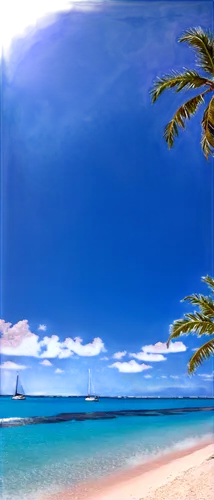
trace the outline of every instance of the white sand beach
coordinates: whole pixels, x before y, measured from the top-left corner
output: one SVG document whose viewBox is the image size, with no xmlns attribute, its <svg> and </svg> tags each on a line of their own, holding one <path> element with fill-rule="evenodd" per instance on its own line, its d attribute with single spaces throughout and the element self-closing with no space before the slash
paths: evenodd
<svg viewBox="0 0 214 500">
<path fill-rule="evenodd" d="M 209 459 L 214 452 L 214 446 L 213 442 L 207 442 L 190 449 L 177 452 L 154 461 L 132 469 L 111 477 L 95 482 L 81 485 L 74 490 L 66 491 L 46 497 L 44 500 L 72 500 L 76 499 L 99 500 L 174 500 L 176 497 L 179 500 L 212 500 L 214 491 L 214 459 Z"/>
<path fill-rule="evenodd" d="M 95 496 L 89 497 L 92 500 L 137 500 L 141 499 L 152 500 L 166 500 L 178 498 L 180 500 L 186 500 L 195 499 L 200 500 L 204 499 L 209 500 L 213 499 L 214 487 L 214 460 L 207 460 L 214 451 L 213 445 L 208 445 L 201 449 L 193 451 L 188 455 L 181 457 L 172 456 L 168 463 L 160 463 L 159 467 L 155 467 L 139 476 L 133 477 L 115 485 Z"/>
</svg>

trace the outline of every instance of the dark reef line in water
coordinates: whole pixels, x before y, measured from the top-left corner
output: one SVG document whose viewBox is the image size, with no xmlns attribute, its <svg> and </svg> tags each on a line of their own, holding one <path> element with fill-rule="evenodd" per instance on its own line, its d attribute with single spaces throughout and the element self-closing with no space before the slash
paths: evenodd
<svg viewBox="0 0 214 500">
<path fill-rule="evenodd" d="M 58 423 L 70 421 L 77 422 L 77 421 L 94 420 L 99 420 L 112 419 L 123 416 L 127 417 L 130 416 L 147 417 L 152 416 L 157 417 L 167 415 L 176 415 L 188 413 L 192 412 L 207 411 L 214 411 L 214 406 L 212 407 L 176 408 L 169 409 L 145 410 L 124 410 L 101 412 L 94 412 L 88 413 L 84 412 L 76 413 L 61 413 L 54 416 L 42 416 L 28 417 L 13 419 L 3 419 L 0 423 L 0 427 L 16 427 L 28 425 L 44 424 L 53 423 Z"/>
</svg>

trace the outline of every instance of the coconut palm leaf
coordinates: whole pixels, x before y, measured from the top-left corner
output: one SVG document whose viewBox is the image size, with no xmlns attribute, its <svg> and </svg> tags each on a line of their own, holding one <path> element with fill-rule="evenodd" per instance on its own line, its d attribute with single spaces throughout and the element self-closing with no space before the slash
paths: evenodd
<svg viewBox="0 0 214 500">
<path fill-rule="evenodd" d="M 165 128 L 164 133 L 164 137 L 168 145 L 169 149 L 171 149 L 174 143 L 175 138 L 178 134 L 179 127 L 185 129 L 185 123 L 186 119 L 190 119 L 196 112 L 200 104 L 204 103 L 203 94 L 199 94 L 188 101 L 181 106 L 176 112 L 172 119 Z"/>
<path fill-rule="evenodd" d="M 174 71 L 156 80 L 151 91 L 152 102 L 154 103 L 165 90 L 175 90 L 176 92 L 193 90 L 198 88 L 202 88 L 201 97 L 201 101 L 189 101 L 182 106 L 175 114 L 173 118 L 165 128 L 164 135 L 170 149 L 173 146 L 176 135 L 178 137 L 179 127 L 184 128 L 184 118 L 189 118 L 187 106 L 195 106 L 192 112 L 190 109 L 190 116 L 194 115 L 202 101 L 202 96 L 209 92 L 214 92 L 214 35 L 210 32 L 205 32 L 200 27 L 187 30 L 178 41 L 187 43 L 196 53 L 198 64 L 203 71 L 208 75 L 200 75 L 197 71 L 185 69 L 183 73 Z M 214 97 L 213 97 L 204 113 L 201 125 L 202 127 L 202 133 L 201 146 L 206 159 L 214 155 Z"/>
<path fill-rule="evenodd" d="M 204 361 L 214 354 L 214 301 L 212 297 L 199 294 L 192 294 L 182 299 L 199 308 L 199 312 L 185 314 L 183 318 L 176 320 L 170 327 L 170 335 L 167 344 L 168 348 L 172 339 L 180 337 L 181 335 L 196 334 L 200 337 L 203 335 L 213 336 L 208 341 L 195 352 L 189 362 L 188 369 L 189 373 L 193 373 L 197 367 L 201 365 Z M 207 284 L 214 294 L 214 279 L 207 275 L 208 276 L 202 278 L 202 281 Z"/>
<path fill-rule="evenodd" d="M 166 90 L 175 88 L 176 92 L 179 92 L 185 89 L 185 90 L 196 89 L 202 86 L 213 85 L 212 81 L 200 75 L 197 71 L 193 70 L 185 70 L 185 72 L 181 73 L 174 71 L 170 74 L 164 76 L 156 80 L 150 93 L 152 98 L 152 103 L 154 103 L 162 93 Z"/>
<path fill-rule="evenodd" d="M 188 369 L 189 374 L 193 373 L 204 361 L 211 357 L 214 353 L 214 339 L 211 339 L 203 345 L 194 353 L 189 362 Z"/>
<path fill-rule="evenodd" d="M 185 42 L 196 51 L 196 55 L 199 66 L 206 72 L 210 74 L 214 75 L 214 38 L 213 34 L 209 32 L 205 32 L 199 27 L 197 28 L 189 29 L 183 34 L 179 40 L 179 42 Z"/>
<path fill-rule="evenodd" d="M 167 344 L 168 347 L 171 341 L 171 340 L 179 337 L 182 335 L 187 335 L 195 332 L 198 336 L 205 335 L 214 335 L 214 324 L 212 320 L 204 315 L 196 312 L 189 314 L 185 314 L 184 318 L 176 320 L 174 322 L 170 327 L 170 335 Z"/>
<path fill-rule="evenodd" d="M 206 277 L 202 277 L 202 282 L 206 283 L 213 293 L 214 293 L 214 279 L 212 278 L 208 275 Z"/>
<path fill-rule="evenodd" d="M 202 121 L 202 138 L 201 145 L 202 143 L 202 148 L 206 157 L 206 158 L 213 153 L 214 145 L 214 97 L 212 97 L 211 100 L 204 113 Z"/>
<path fill-rule="evenodd" d="M 211 297 L 207 297 L 200 294 L 193 294 L 189 296 L 187 296 L 182 300 L 185 301 L 186 301 L 193 305 L 195 305 L 199 307 L 203 315 L 204 315 L 209 318 L 214 318 L 214 303 L 212 298 Z"/>
</svg>

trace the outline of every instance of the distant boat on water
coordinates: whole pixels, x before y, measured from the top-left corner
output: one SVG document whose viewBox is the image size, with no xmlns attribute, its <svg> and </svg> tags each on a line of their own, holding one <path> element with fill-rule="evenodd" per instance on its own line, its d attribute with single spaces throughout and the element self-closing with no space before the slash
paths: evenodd
<svg viewBox="0 0 214 500">
<path fill-rule="evenodd" d="M 85 401 L 90 402 L 97 402 L 99 401 L 99 397 L 96 395 L 95 395 L 92 387 L 91 374 L 90 370 L 89 368 L 89 372 L 88 389 L 88 394 L 86 398 L 85 397 Z"/>
<path fill-rule="evenodd" d="M 26 398 L 24 394 L 24 391 L 22 386 L 19 380 L 19 375 L 17 372 L 16 383 L 15 392 L 13 397 L 11 398 L 14 400 L 25 400 Z"/>
</svg>

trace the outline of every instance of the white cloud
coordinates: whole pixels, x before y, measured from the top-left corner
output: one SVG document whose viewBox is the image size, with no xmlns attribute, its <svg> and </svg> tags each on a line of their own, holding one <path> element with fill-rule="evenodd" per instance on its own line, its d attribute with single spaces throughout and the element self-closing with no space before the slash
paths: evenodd
<svg viewBox="0 0 214 500">
<path fill-rule="evenodd" d="M 48 367 L 52 366 L 52 363 L 48 360 L 46 359 L 42 361 L 41 360 L 40 365 L 42 365 Z"/>
<path fill-rule="evenodd" d="M 41 342 L 41 346 L 47 346 L 47 349 L 41 355 L 42 358 L 55 358 L 60 352 L 61 342 L 59 342 L 59 338 L 57 335 L 53 335 L 50 337 L 44 337 L 44 338 Z"/>
<path fill-rule="evenodd" d="M 93 339 L 91 343 L 83 345 L 83 341 L 80 337 L 73 338 L 66 338 L 62 343 L 57 335 L 53 335 L 50 337 L 46 336 L 42 339 L 37 335 L 31 331 L 27 320 L 20 321 L 13 325 L 11 323 L 7 323 L 3 320 L 0 320 L 0 332 L 1 336 L 0 341 L 0 347 L 1 353 L 6 355 L 25 356 L 41 358 L 55 358 L 57 357 L 61 359 L 71 357 L 74 353 L 80 356 L 94 356 L 98 355 L 102 352 L 106 352 L 104 344 L 101 338 L 98 337 Z M 39 328 L 43 332 L 44 329 Z M 46 325 L 39 325 L 43 327 Z"/>
<path fill-rule="evenodd" d="M 105 356 L 99 359 L 103 361 L 108 361 L 109 359 L 109 358 Z"/>
<path fill-rule="evenodd" d="M 151 369 L 152 367 L 148 365 L 144 364 L 138 364 L 135 360 L 131 360 L 128 362 L 116 362 L 111 365 L 109 365 L 110 368 L 114 368 L 118 369 L 119 372 L 124 373 L 138 373 L 148 369 Z"/>
<path fill-rule="evenodd" d="M 64 370 L 63 370 L 59 368 L 58 367 L 55 371 L 56 374 L 59 374 L 64 373 Z"/>
<path fill-rule="evenodd" d="M 161 378 L 166 379 L 167 379 L 167 376 L 163 375 L 162 374 Z"/>
<path fill-rule="evenodd" d="M 40 343 L 40 347 L 45 347 L 45 350 L 41 353 L 40 357 L 43 358 L 43 357 L 54 358 L 58 357 L 61 358 L 67 358 L 72 356 L 74 354 L 65 346 L 65 342 L 60 342 L 60 338 L 56 335 L 52 335 L 51 337 L 46 336 Z"/>
<path fill-rule="evenodd" d="M 194 352 L 198 350 L 197 346 L 196 348 L 192 348 L 192 352 L 193 350 Z"/>
<path fill-rule="evenodd" d="M 119 351 L 115 353 L 114 353 L 112 357 L 115 359 L 119 360 L 123 358 L 125 355 L 126 357 L 127 351 L 123 350 L 125 351 Z"/>
<path fill-rule="evenodd" d="M 40 324 L 38 328 L 39 331 L 46 331 L 47 330 L 47 326 L 43 324 Z"/>
<path fill-rule="evenodd" d="M 28 368 L 28 366 L 23 365 L 15 363 L 11 361 L 7 361 L 3 362 L 0 366 L 0 369 L 13 370 L 23 370 Z"/>
<path fill-rule="evenodd" d="M 170 375 L 170 378 L 175 379 L 176 379 L 176 380 L 180 378 L 179 376 L 175 375 Z"/>
<path fill-rule="evenodd" d="M 59 358 L 68 358 L 69 356 L 73 356 L 73 352 L 71 351 L 69 350 L 71 349 L 60 349 L 59 354 Z"/>
<path fill-rule="evenodd" d="M 199 374 L 197 375 L 203 378 L 205 379 L 203 380 L 212 380 L 214 377 L 214 370 L 212 373 L 208 374 Z"/>
<path fill-rule="evenodd" d="M 170 342 L 169 348 L 167 348 L 167 344 L 166 343 L 158 342 L 156 344 L 152 345 L 147 345 L 142 347 L 143 352 L 149 353 L 160 354 L 167 354 L 174 353 L 183 352 L 187 350 L 187 348 L 183 342 L 177 341 L 175 342 Z"/>
<path fill-rule="evenodd" d="M 137 353 L 129 353 L 129 356 L 133 358 L 137 359 L 141 361 L 152 362 L 157 362 L 164 361 L 168 358 L 165 357 L 161 354 L 152 354 L 145 352 L 141 351 Z"/>
<path fill-rule="evenodd" d="M 147 379 L 153 378 L 152 377 L 152 376 L 148 374 L 143 377 Z"/>
<path fill-rule="evenodd" d="M 11 323 L 7 323 L 3 320 L 0 320 L 0 334 L 1 332 L 0 347 L 1 353 L 6 355 L 27 356 L 39 357 L 40 347 L 39 340 L 39 336 L 32 333 L 29 327 L 28 321 L 24 320 L 20 321 L 13 325 Z"/>
<path fill-rule="evenodd" d="M 106 350 L 103 342 L 101 338 L 97 337 L 90 343 L 84 345 L 82 344 L 83 340 L 79 337 L 77 337 L 73 339 L 71 338 L 66 338 L 63 344 L 66 347 L 71 351 L 80 356 L 84 356 L 89 357 L 98 355 L 102 352 L 106 352 Z"/>
<path fill-rule="evenodd" d="M 162 354 L 168 354 L 177 352 L 181 352 L 186 350 L 186 346 L 181 342 L 177 342 L 171 343 L 168 349 L 166 343 L 159 342 L 155 344 L 143 346 L 141 351 L 136 353 L 129 353 L 129 356 L 140 361 L 151 362 L 159 362 L 164 361 L 168 358 Z"/>
</svg>

